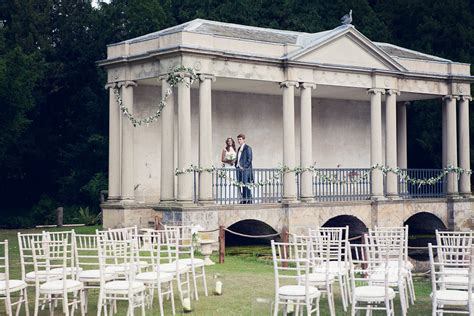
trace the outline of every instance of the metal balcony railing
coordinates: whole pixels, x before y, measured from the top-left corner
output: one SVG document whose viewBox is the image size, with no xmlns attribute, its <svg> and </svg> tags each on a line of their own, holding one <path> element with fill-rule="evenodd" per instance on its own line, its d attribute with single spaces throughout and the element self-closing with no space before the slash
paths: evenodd
<svg viewBox="0 0 474 316">
<path fill-rule="evenodd" d="M 420 185 L 414 184 L 406 180 L 399 176 L 398 179 L 398 188 L 399 196 L 404 199 L 417 198 L 441 198 L 446 196 L 446 177 L 443 175 L 442 180 L 432 185 L 424 184 L 426 185 Z M 401 169 L 402 173 L 412 179 L 427 179 L 439 176 L 444 171 L 441 169 Z"/>
</svg>

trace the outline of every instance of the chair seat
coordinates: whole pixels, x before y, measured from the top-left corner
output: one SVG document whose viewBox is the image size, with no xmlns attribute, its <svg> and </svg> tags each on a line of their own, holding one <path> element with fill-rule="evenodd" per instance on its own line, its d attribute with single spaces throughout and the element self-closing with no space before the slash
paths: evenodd
<svg viewBox="0 0 474 316">
<path fill-rule="evenodd" d="M 60 271 L 56 271 L 50 270 L 49 273 L 45 271 L 40 271 L 38 274 L 38 278 L 40 281 L 53 280 L 57 280 L 62 278 L 62 272 Z M 36 279 L 36 273 L 33 271 L 26 273 L 25 277 L 25 281 L 28 282 L 34 282 Z"/>
<path fill-rule="evenodd" d="M 100 270 L 98 269 L 93 269 L 91 270 L 84 270 L 79 272 L 78 275 L 78 280 L 84 282 L 100 282 Z M 105 280 L 111 280 L 115 278 L 116 278 L 116 274 L 111 272 L 106 272 L 105 275 Z"/>
<path fill-rule="evenodd" d="M 129 290 L 130 282 L 128 281 L 110 281 L 112 282 L 107 282 L 104 287 L 104 289 L 107 293 L 112 294 L 118 294 L 127 295 Z M 144 283 L 136 281 L 132 282 L 132 292 L 135 293 L 141 292 L 145 290 L 146 288 L 144 284 Z"/>
<path fill-rule="evenodd" d="M 82 271 L 82 268 L 78 267 L 67 267 L 66 270 L 66 274 L 69 275 L 74 271 L 75 273 L 79 273 L 79 271 Z M 62 274 L 63 272 L 63 268 L 54 268 L 50 270 L 53 273 Z"/>
<path fill-rule="evenodd" d="M 127 271 L 129 265 L 127 264 L 118 264 L 114 265 L 108 265 L 105 270 L 108 273 L 123 273 Z M 141 268 L 145 268 L 149 266 L 150 265 L 148 262 L 144 261 L 140 261 L 136 264 L 136 268 L 138 269 Z"/>
<path fill-rule="evenodd" d="M 468 295 L 467 291 L 459 290 L 440 290 L 436 292 L 436 297 L 438 301 L 438 304 L 443 303 L 443 304 L 452 305 L 467 305 L 468 301 Z M 474 299 L 474 294 L 470 293 L 472 294 Z M 433 294 L 430 295 L 433 296 Z"/>
<path fill-rule="evenodd" d="M 356 301 L 374 302 L 383 301 L 385 298 L 385 288 L 382 286 L 359 286 L 361 287 L 356 287 L 354 291 L 354 294 Z M 395 292 L 392 288 L 388 288 L 388 298 L 392 300 L 395 296 Z"/>
<path fill-rule="evenodd" d="M 468 269 L 466 268 L 446 268 L 443 270 L 444 274 L 448 275 L 463 275 L 467 276 L 469 273 Z"/>
<path fill-rule="evenodd" d="M 177 269 L 179 274 L 185 273 L 190 270 L 189 269 L 188 265 L 184 263 L 178 262 L 178 267 L 175 262 L 171 263 L 166 263 L 160 264 L 160 272 L 171 273 L 176 274 L 176 271 Z M 153 269 L 156 270 L 156 269 L 157 268 Z"/>
<path fill-rule="evenodd" d="M 316 286 L 325 286 L 326 284 L 326 274 L 320 273 L 311 273 L 309 274 L 308 275 L 308 281 L 311 285 Z M 328 276 L 328 280 L 327 280 L 329 283 L 333 283 L 335 278 L 333 274 L 329 274 Z M 304 282 L 306 279 L 306 275 L 302 275 L 298 278 L 300 282 Z"/>
<path fill-rule="evenodd" d="M 136 275 L 136 281 L 141 282 L 148 284 L 151 283 L 155 284 L 158 283 L 158 273 L 156 272 L 143 272 L 145 273 L 140 273 Z M 173 280 L 173 273 L 169 273 L 161 272 L 160 270 L 160 276 L 159 283 L 169 282 Z"/>
<path fill-rule="evenodd" d="M 447 287 L 452 286 L 456 286 L 467 287 L 469 279 L 467 276 L 455 275 L 451 275 L 443 278 L 443 282 Z"/>
<path fill-rule="evenodd" d="M 278 289 L 278 295 L 285 296 L 293 296 L 304 297 L 305 295 L 305 286 L 301 285 L 285 285 L 287 286 L 283 286 Z M 317 288 L 310 286 L 308 288 L 308 295 L 311 297 L 316 297 L 320 296 L 320 292 Z"/>
<path fill-rule="evenodd" d="M 62 280 L 55 280 L 53 281 L 49 281 L 44 283 L 40 285 L 40 292 L 50 294 L 61 294 L 63 293 L 63 289 L 64 281 Z M 77 291 L 83 288 L 83 286 L 82 282 L 74 280 L 66 280 L 66 284 L 65 284 L 67 293 L 68 292 L 72 292 Z"/>
<path fill-rule="evenodd" d="M 24 289 L 27 285 L 25 281 L 21 280 L 9 280 L 9 292 L 15 292 Z M 6 283 L 3 279 L 1 282 L 0 280 L 0 293 L 1 295 L 5 295 L 6 293 Z"/>
<path fill-rule="evenodd" d="M 320 266 L 318 266 L 315 270 L 315 272 L 325 274 L 327 270 L 330 274 L 332 274 L 343 275 L 348 273 L 349 268 L 348 267 L 344 262 L 333 261 L 329 261 L 327 268 L 324 263 Z"/>
<path fill-rule="evenodd" d="M 185 264 L 189 266 L 194 265 L 194 267 L 200 267 L 205 265 L 205 264 L 204 260 L 199 258 L 195 258 L 191 259 L 192 258 L 188 258 L 184 259 L 178 259 L 179 263 L 181 263 Z"/>
<path fill-rule="evenodd" d="M 367 278 L 371 280 L 371 281 L 376 283 L 385 282 L 385 274 L 382 272 L 376 272 L 374 273 L 373 273 Z M 392 271 L 391 269 L 388 274 L 388 283 L 393 286 L 393 285 L 397 285 L 399 277 L 397 271 Z M 403 277 L 407 274 L 402 271 L 401 277 L 402 276 Z"/>
</svg>

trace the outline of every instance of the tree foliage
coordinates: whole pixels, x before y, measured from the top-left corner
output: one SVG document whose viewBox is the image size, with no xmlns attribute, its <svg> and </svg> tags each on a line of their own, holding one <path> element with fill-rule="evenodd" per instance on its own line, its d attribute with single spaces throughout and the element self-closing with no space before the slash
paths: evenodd
<svg viewBox="0 0 474 316">
<path fill-rule="evenodd" d="M 0 20 L 7 20 L 0 32 L 0 183 L 1 210 L 9 215 L 0 220 L 14 226 L 29 225 L 51 219 L 53 208 L 62 204 L 70 213 L 69 218 L 81 217 L 77 212 L 80 206 L 97 213 L 99 209 L 99 192 L 107 186 L 108 138 L 108 95 L 103 86 L 106 80 L 104 71 L 96 66 L 96 61 L 106 58 L 106 45 L 152 32 L 197 18 L 201 18 L 250 25 L 308 32 L 318 32 L 339 26 L 339 17 L 353 9 L 354 25 L 371 40 L 387 42 L 457 61 L 469 63 L 474 60 L 474 2 L 467 0 L 445 1 L 404 0 L 341 0 L 323 1 L 279 0 L 181 0 L 113 0 L 110 4 L 102 2 L 98 8 L 93 8 L 89 1 L 61 0 L 0 0 Z M 440 101 L 432 102 L 416 102 L 409 107 L 409 166 L 414 167 L 440 167 L 441 129 L 440 121 L 441 113 Z"/>
</svg>

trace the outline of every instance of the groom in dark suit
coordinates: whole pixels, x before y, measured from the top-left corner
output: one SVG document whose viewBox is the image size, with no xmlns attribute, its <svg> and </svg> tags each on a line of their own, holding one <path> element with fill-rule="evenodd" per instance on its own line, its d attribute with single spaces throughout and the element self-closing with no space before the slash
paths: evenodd
<svg viewBox="0 0 474 316">
<path fill-rule="evenodd" d="M 237 181 L 241 182 L 245 184 L 251 183 L 255 180 L 253 178 L 252 163 L 252 151 L 251 147 L 246 144 L 244 134 L 240 134 L 236 137 L 240 146 L 237 152 L 237 158 L 235 164 L 237 175 Z M 244 186 L 241 193 L 242 199 L 240 203 L 243 204 L 252 204 L 252 198 L 251 191 L 248 187 Z"/>
</svg>

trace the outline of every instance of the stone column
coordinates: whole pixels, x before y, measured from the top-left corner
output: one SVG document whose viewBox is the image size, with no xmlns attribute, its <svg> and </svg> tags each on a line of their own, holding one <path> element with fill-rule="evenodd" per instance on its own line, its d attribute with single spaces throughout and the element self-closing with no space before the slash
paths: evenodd
<svg viewBox="0 0 474 316">
<path fill-rule="evenodd" d="M 397 150 L 397 163 L 400 168 L 405 169 L 407 168 L 407 118 L 406 109 L 410 102 L 399 102 L 397 108 L 397 145 L 398 143 Z"/>
<path fill-rule="evenodd" d="M 134 127 L 131 121 L 127 117 L 122 117 L 122 134 L 121 161 L 122 165 L 121 186 L 121 200 L 134 200 L 134 158 Z M 134 102 L 134 88 L 138 85 L 133 81 L 126 81 L 121 83 L 122 97 L 123 104 L 127 107 L 130 113 L 133 114 Z"/>
<path fill-rule="evenodd" d="M 211 91 L 211 80 L 215 80 L 215 77 L 211 75 L 202 74 L 198 76 L 200 80 L 199 95 L 199 165 L 204 168 L 210 168 L 212 165 L 212 114 Z M 213 200 L 212 191 L 212 173 L 204 172 L 199 175 L 199 201 L 205 203 L 209 203 Z"/>
<path fill-rule="evenodd" d="M 105 86 L 109 89 L 109 154 L 108 185 L 108 200 L 119 200 L 121 196 L 121 148 L 121 112 L 116 97 L 115 92 L 116 84 L 112 83 Z"/>
<path fill-rule="evenodd" d="M 446 106 L 446 102 L 442 102 L 442 168 L 446 168 L 447 166 L 447 119 Z"/>
<path fill-rule="evenodd" d="M 315 89 L 317 85 L 310 83 L 300 83 L 301 95 L 300 101 L 301 106 L 300 113 L 300 120 L 301 124 L 300 131 L 300 164 L 303 169 L 312 165 L 312 104 L 311 89 Z M 312 185 L 312 172 L 308 171 L 305 171 L 301 173 L 300 187 L 301 185 L 301 201 L 310 201 L 314 200 Z"/>
<path fill-rule="evenodd" d="M 189 75 L 183 73 L 184 81 L 178 83 L 178 169 L 185 169 L 190 167 L 192 162 L 192 157 L 191 153 L 192 149 L 191 140 L 191 122 L 190 87 L 190 80 Z M 193 194 L 193 173 L 185 173 L 178 176 L 178 184 L 177 201 L 187 203 L 192 202 Z"/>
<path fill-rule="evenodd" d="M 462 96 L 459 106 L 459 166 L 463 169 L 467 170 L 470 169 L 470 149 L 469 126 L 469 102 L 473 99 L 469 96 Z M 471 196 L 471 186 L 470 175 L 463 173 L 460 177 L 460 185 L 459 189 L 460 193 L 464 196 Z"/>
<path fill-rule="evenodd" d="M 387 90 L 386 101 L 386 147 L 385 153 L 386 155 L 386 164 L 388 167 L 395 168 L 397 167 L 397 124 L 396 111 L 397 113 L 396 101 L 397 93 L 399 96 L 399 91 L 395 90 Z M 386 193 L 387 197 L 393 198 L 398 196 L 398 177 L 395 173 L 389 172 L 386 177 Z"/>
<path fill-rule="evenodd" d="M 456 101 L 457 97 L 450 95 L 443 97 L 445 102 L 446 112 L 446 164 L 449 166 L 457 167 L 457 139 L 456 135 L 457 131 L 456 124 Z M 458 183 L 457 174 L 453 173 L 449 173 L 448 175 L 447 196 L 454 196 L 458 195 Z"/>
<path fill-rule="evenodd" d="M 174 122 L 175 118 L 174 111 L 174 97 L 170 85 L 166 80 L 167 76 L 160 77 L 162 84 L 162 97 L 169 95 L 166 99 L 166 104 L 162 111 L 161 118 L 161 173 L 160 196 L 160 202 L 171 202 L 175 200 L 174 189 L 175 185 L 174 184 L 175 179 L 174 170 Z"/>
<path fill-rule="evenodd" d="M 294 88 L 299 86 L 298 82 L 290 81 L 281 82 L 281 86 L 283 89 L 283 164 L 291 169 L 295 168 L 295 126 L 294 103 Z M 294 172 L 288 172 L 284 174 L 283 199 L 286 202 L 290 202 L 296 200 L 296 181 Z"/>
<path fill-rule="evenodd" d="M 371 157 L 370 162 L 371 166 L 377 165 L 381 166 L 383 164 L 382 157 L 383 152 L 382 149 L 382 126 L 381 103 L 381 95 L 385 93 L 385 90 L 381 89 L 369 89 L 368 92 L 370 95 L 370 104 L 371 140 Z M 383 172 L 379 169 L 373 169 L 371 175 L 371 195 L 373 199 L 380 199 L 384 198 L 383 189 Z"/>
</svg>

